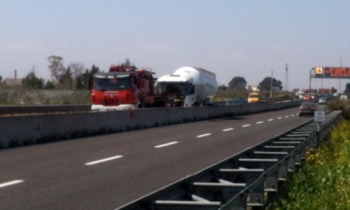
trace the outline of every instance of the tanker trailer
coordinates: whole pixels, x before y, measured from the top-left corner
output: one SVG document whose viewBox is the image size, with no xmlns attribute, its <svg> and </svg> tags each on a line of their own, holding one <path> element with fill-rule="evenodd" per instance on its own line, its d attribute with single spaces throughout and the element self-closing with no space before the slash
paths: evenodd
<svg viewBox="0 0 350 210">
<path fill-rule="evenodd" d="M 212 102 L 212 99 L 216 93 L 218 89 L 218 84 L 216 80 L 216 75 L 209 71 L 202 68 L 192 67 L 183 67 L 178 69 L 171 75 L 165 75 L 161 77 L 157 80 L 157 93 L 160 95 L 165 95 L 167 98 L 167 106 L 184 106 L 182 107 L 201 106 L 206 105 Z"/>
</svg>

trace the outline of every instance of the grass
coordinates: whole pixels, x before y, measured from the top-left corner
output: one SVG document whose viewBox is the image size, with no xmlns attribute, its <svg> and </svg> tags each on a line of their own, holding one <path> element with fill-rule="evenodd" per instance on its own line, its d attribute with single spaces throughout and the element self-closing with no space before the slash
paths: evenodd
<svg viewBox="0 0 350 210">
<path fill-rule="evenodd" d="M 88 91 L 82 91 L 78 90 L 74 91 L 56 90 L 43 90 L 27 89 L 19 87 L 8 90 L 0 91 L 0 105 L 26 105 L 59 104 L 91 104 L 91 93 Z"/>
<path fill-rule="evenodd" d="M 288 199 L 280 200 L 279 204 L 274 205 L 273 209 L 293 210 L 300 209 L 318 209 L 337 209 L 341 210 L 350 209 L 350 125 L 350 121 L 343 121 L 335 127 L 327 141 L 320 145 L 319 149 L 313 149 L 308 151 L 306 163 L 305 167 L 295 174 L 292 179 L 288 184 Z"/>
</svg>

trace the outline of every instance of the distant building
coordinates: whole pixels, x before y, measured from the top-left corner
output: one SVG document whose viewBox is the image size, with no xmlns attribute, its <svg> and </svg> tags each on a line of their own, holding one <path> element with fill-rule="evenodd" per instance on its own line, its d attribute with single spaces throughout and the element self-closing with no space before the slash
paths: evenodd
<svg viewBox="0 0 350 210">
<path fill-rule="evenodd" d="M 22 84 L 22 79 L 6 78 L 8 79 L 6 79 L 2 82 L 5 82 L 3 83 L 9 86 L 21 86 Z"/>
<path fill-rule="evenodd" d="M 15 70 L 14 74 L 14 78 L 8 78 L 3 81 L 3 83 L 9 86 L 21 86 L 22 84 L 22 79 L 18 79 L 17 76 L 17 70 Z"/>
</svg>

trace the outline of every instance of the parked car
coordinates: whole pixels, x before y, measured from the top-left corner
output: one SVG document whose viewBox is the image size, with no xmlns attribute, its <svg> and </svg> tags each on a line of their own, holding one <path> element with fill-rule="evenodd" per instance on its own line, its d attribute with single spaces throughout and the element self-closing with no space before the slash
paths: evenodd
<svg viewBox="0 0 350 210">
<path fill-rule="evenodd" d="M 299 112 L 298 114 L 299 116 L 306 115 L 314 115 L 314 113 L 317 109 L 317 107 L 316 103 L 312 102 L 303 102 L 299 108 Z"/>
</svg>

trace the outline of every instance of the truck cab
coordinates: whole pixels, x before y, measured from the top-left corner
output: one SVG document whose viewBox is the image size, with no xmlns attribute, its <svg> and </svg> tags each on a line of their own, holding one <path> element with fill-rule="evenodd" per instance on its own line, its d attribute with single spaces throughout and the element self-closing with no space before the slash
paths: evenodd
<svg viewBox="0 0 350 210">
<path fill-rule="evenodd" d="M 92 110 L 102 111 L 115 110 L 124 110 L 141 108 L 149 106 L 154 106 L 155 102 L 154 84 L 155 80 L 152 75 L 152 72 L 145 70 L 139 70 L 123 66 L 112 66 L 109 72 L 105 73 L 96 73 L 93 79 L 92 102 Z"/>
<path fill-rule="evenodd" d="M 218 89 L 218 85 L 216 79 L 215 74 L 206 70 L 201 68 L 191 67 L 183 67 L 178 69 L 171 75 L 165 75 L 161 77 L 157 80 L 158 87 L 157 89 L 159 94 L 167 96 L 167 106 L 180 106 L 184 107 L 199 106 L 205 105 L 211 102 Z"/>
<path fill-rule="evenodd" d="M 259 93 L 260 92 L 253 92 L 249 94 L 248 97 L 248 103 L 257 103 L 261 102 L 261 97 Z"/>
</svg>

